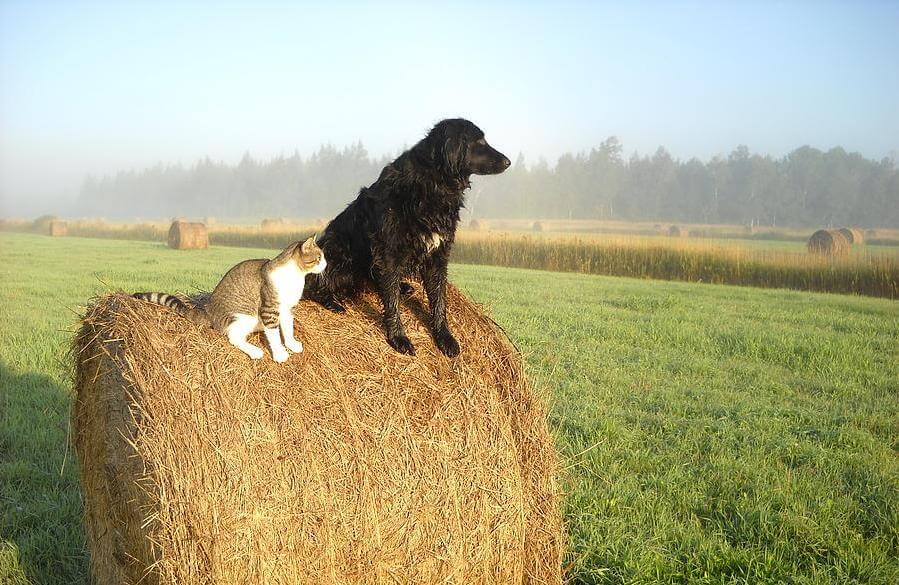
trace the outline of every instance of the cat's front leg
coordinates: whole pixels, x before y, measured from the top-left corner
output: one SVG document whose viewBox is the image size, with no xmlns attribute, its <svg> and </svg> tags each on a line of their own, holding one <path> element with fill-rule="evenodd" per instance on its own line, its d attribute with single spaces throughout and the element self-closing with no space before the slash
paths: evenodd
<svg viewBox="0 0 899 585">
<path fill-rule="evenodd" d="M 294 320 L 292 310 L 285 310 L 280 317 L 280 326 L 284 341 L 284 345 L 292 352 L 299 353 L 303 351 L 303 344 L 294 337 Z"/>
<path fill-rule="evenodd" d="M 282 363 L 286 361 L 289 357 L 287 350 L 282 343 L 280 331 L 278 327 L 266 328 L 264 331 L 265 336 L 269 344 L 273 359 L 275 362 Z"/>
<path fill-rule="evenodd" d="M 263 306 L 260 316 L 264 327 L 264 333 L 269 345 L 271 351 L 272 357 L 275 362 L 282 363 L 288 359 L 289 355 L 281 340 L 279 317 L 278 313 L 267 307 Z"/>
<path fill-rule="evenodd" d="M 289 355 L 282 342 L 281 338 L 280 323 L 282 313 L 275 292 L 267 282 L 261 292 L 262 299 L 261 300 L 260 316 L 264 329 L 264 333 L 269 345 L 271 351 L 272 357 L 275 362 L 282 363 L 288 359 Z"/>
</svg>

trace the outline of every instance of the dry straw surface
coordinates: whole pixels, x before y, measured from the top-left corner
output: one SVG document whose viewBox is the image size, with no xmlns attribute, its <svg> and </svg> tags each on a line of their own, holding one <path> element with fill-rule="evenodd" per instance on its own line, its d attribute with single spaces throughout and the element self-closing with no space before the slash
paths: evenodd
<svg viewBox="0 0 899 585">
<path fill-rule="evenodd" d="M 833 256 L 844 256 L 848 254 L 852 243 L 847 239 L 845 235 L 838 230 L 826 229 L 822 229 L 813 233 L 806 244 L 809 252 L 815 254 Z"/>
<path fill-rule="evenodd" d="M 169 229 L 167 241 L 170 248 L 179 249 L 200 249 L 209 247 L 209 240 L 206 226 L 202 223 L 188 222 L 181 220 L 177 220 L 172 223 Z"/>
<path fill-rule="evenodd" d="M 87 531 L 95 583 L 191 584 L 402 583 L 561 583 L 562 528 L 557 491 L 557 460 L 542 401 L 524 379 L 520 356 L 497 325 L 452 286 L 448 293 L 449 318 L 464 351 L 452 361 L 438 352 L 423 322 L 424 300 L 420 290 L 402 308 L 409 333 L 419 352 L 414 358 L 396 353 L 385 343 L 375 294 L 365 293 L 338 316 L 304 300 L 295 310 L 306 351 L 278 365 L 268 357 L 255 363 L 213 331 L 198 328 L 168 310 L 119 294 L 99 298 L 88 311 L 74 346 L 77 394 L 73 414 L 74 443 L 81 461 Z"/>
</svg>

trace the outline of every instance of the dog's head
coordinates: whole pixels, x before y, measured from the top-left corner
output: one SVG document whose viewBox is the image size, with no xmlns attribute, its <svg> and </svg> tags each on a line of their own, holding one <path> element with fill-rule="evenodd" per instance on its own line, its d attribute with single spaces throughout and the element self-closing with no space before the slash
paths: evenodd
<svg viewBox="0 0 899 585">
<path fill-rule="evenodd" d="M 472 174 L 485 175 L 502 173 L 511 165 L 510 160 L 486 142 L 483 131 L 470 121 L 463 119 L 448 119 L 440 122 L 433 128 L 422 142 L 426 145 L 435 165 L 446 175 L 454 179 L 465 180 Z"/>
</svg>

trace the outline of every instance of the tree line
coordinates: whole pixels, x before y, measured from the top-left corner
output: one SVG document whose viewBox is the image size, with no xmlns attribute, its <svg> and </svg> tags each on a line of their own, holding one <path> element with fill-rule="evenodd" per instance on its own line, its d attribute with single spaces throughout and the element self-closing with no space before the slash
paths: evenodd
<svg viewBox="0 0 899 585">
<path fill-rule="evenodd" d="M 805 145 L 780 158 L 751 153 L 746 146 L 739 146 L 729 154 L 702 161 L 698 159 L 678 160 L 661 146 L 654 154 L 624 156 L 621 141 L 613 136 L 588 152 L 562 155 L 553 167 L 543 159 L 528 165 L 522 154 L 504 175 L 475 178 L 466 202 L 471 217 L 498 218 L 565 218 L 724 223 L 795 226 L 855 225 L 869 227 L 899 227 L 899 169 L 894 159 L 871 160 L 838 147 L 823 151 Z M 73 215 L 115 218 L 154 218 L 176 216 L 235 218 L 287 217 L 330 218 L 355 196 L 361 186 L 371 184 L 392 157 L 371 157 L 361 142 L 341 149 L 326 145 L 307 158 L 296 153 L 261 162 L 246 154 L 236 166 L 204 159 L 189 167 L 157 165 L 151 168 L 84 180 Z"/>
</svg>

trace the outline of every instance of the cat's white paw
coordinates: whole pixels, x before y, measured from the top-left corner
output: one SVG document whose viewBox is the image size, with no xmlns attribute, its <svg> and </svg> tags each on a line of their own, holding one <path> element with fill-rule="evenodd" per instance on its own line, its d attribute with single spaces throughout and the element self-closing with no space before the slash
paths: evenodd
<svg viewBox="0 0 899 585">
<path fill-rule="evenodd" d="M 289 357 L 289 355 L 287 351 L 283 349 L 279 351 L 273 351 L 272 357 L 275 362 L 280 363 L 286 362 Z"/>
<path fill-rule="evenodd" d="M 264 357 L 264 352 L 261 348 L 255 347 L 251 347 L 244 350 L 249 357 L 254 360 L 258 360 Z"/>
<path fill-rule="evenodd" d="M 289 339 L 285 341 L 285 345 L 291 352 L 296 353 L 301 353 L 303 350 L 303 344 L 295 339 Z"/>
</svg>

